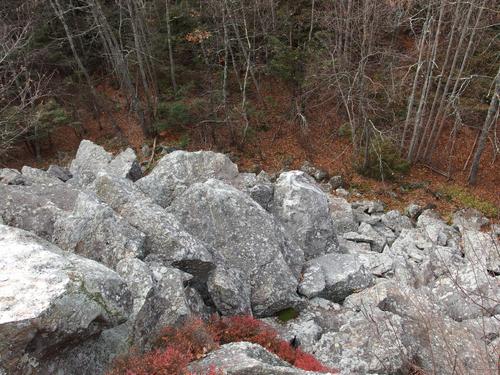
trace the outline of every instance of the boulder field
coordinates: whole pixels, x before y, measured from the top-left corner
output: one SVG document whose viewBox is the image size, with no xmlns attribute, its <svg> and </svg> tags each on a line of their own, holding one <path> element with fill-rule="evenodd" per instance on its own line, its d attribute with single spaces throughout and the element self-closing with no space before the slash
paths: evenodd
<svg viewBox="0 0 500 375">
<path fill-rule="evenodd" d="M 150 173 L 144 177 L 134 151 L 129 148 L 115 157 L 91 141 L 82 141 L 75 158 L 68 169 L 53 165 L 46 170 L 25 167 L 20 171 L 0 168 L 0 374 L 104 374 L 116 357 L 132 349 L 148 351 L 164 326 L 181 324 L 191 316 L 251 314 L 274 327 L 283 339 L 292 340 L 303 350 L 344 374 L 405 374 L 418 367 L 425 374 L 497 374 L 500 345 L 500 242 L 497 234 L 483 229 L 488 220 L 470 208 L 456 212 L 451 222 L 445 222 L 436 212 L 411 205 L 405 213 L 386 211 L 380 202 L 356 200 L 334 192 L 304 171 L 286 171 L 276 176 L 240 172 L 226 155 L 205 151 L 194 152 L 174 151 L 163 156 Z M 229 374 L 313 374 L 289 366 L 259 345 L 241 342 L 223 345 L 189 367 L 200 374 L 214 366 Z M 298 316 L 285 322 L 278 318 L 282 310 L 294 309 Z"/>
</svg>

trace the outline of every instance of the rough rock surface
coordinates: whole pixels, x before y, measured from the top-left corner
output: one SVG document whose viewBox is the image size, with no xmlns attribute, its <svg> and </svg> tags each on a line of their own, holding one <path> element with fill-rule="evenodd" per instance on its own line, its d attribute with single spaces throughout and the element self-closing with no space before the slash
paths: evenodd
<svg viewBox="0 0 500 375">
<path fill-rule="evenodd" d="M 303 249 L 306 259 L 310 259 L 328 253 L 336 251 L 338 247 L 333 221 L 330 215 L 328 197 L 306 173 L 297 171 L 283 172 L 276 182 L 272 207 L 272 211 L 299 246 Z"/>
<path fill-rule="evenodd" d="M 72 162 L 70 167 L 70 171 L 73 177 L 70 181 L 79 186 L 86 186 L 93 182 L 96 177 L 99 173 L 104 171 L 109 174 L 117 177 L 126 178 L 134 181 L 138 179 L 142 176 L 142 172 L 134 151 L 130 148 L 124 151 L 113 158 L 112 154 L 106 151 L 100 146 L 86 140 L 81 142 L 75 158 Z"/>
<path fill-rule="evenodd" d="M 252 311 L 257 315 L 268 315 L 293 305 L 298 298 L 295 291 L 298 283 L 286 259 L 292 258 L 296 261 L 302 259 L 302 252 L 297 248 L 291 249 L 283 239 L 280 227 L 276 225 L 272 216 L 245 194 L 218 180 L 211 179 L 206 182 L 194 184 L 180 196 L 173 201 L 169 209 L 179 220 L 189 233 L 209 244 L 214 250 L 214 260 L 217 264 L 242 271 L 251 286 Z"/>
<path fill-rule="evenodd" d="M 100 333 L 103 330 L 117 325 L 127 320 L 132 308 L 131 294 L 122 278 L 112 271 L 95 262 L 63 251 L 34 235 L 19 229 L 0 225 L 0 248 L 2 252 L 0 259 L 0 338 L 0 350 L 1 366 L 10 373 L 28 373 L 30 364 L 42 359 L 60 345 L 69 345 Z"/>
<path fill-rule="evenodd" d="M 52 237 L 52 241 L 64 250 L 71 251 L 88 258 L 101 262 L 109 267 L 114 268 L 119 261 L 126 258 L 145 258 L 145 235 L 119 216 L 108 206 L 99 202 L 95 197 L 81 192 L 77 199 L 75 207 L 71 214 L 59 217 L 54 224 L 54 231 Z"/>
<path fill-rule="evenodd" d="M 189 153 L 184 151 L 174 151 L 161 159 L 150 174 L 142 178 L 136 182 L 138 187 L 158 204 L 163 207 L 168 206 L 172 201 L 176 197 L 193 184 L 199 182 L 203 182 L 211 178 L 226 180 L 232 180 L 238 176 L 238 168 L 227 156 L 209 151 L 202 151 Z"/>
<path fill-rule="evenodd" d="M 218 311 L 224 315 L 245 315 L 252 314 L 251 307 L 251 289 L 244 273 L 238 269 L 227 269 L 222 266 L 218 266 L 209 276 L 207 283 L 208 291 Z"/>
<path fill-rule="evenodd" d="M 93 189 L 99 198 L 123 217 L 134 227 L 146 235 L 145 251 L 148 259 L 160 261 L 166 264 L 173 264 L 187 272 L 192 273 L 206 280 L 209 271 L 214 268 L 211 250 L 201 241 L 185 231 L 176 218 L 148 198 L 129 181 L 104 174 L 100 174 L 94 183 Z"/>
<path fill-rule="evenodd" d="M 293 375 L 320 374 L 318 373 L 301 370 L 293 367 L 288 363 L 282 360 L 259 345 L 247 342 L 237 342 L 223 345 L 218 349 L 208 354 L 204 359 L 194 362 L 189 366 L 189 370 L 196 373 L 205 373 L 209 371 L 211 367 L 219 368 L 223 369 L 224 374 L 233 375 L 247 375 L 251 374 L 258 375 Z"/>
<path fill-rule="evenodd" d="M 382 203 L 362 200 L 362 196 L 338 189 L 336 198 L 329 195 L 329 184 L 318 185 L 309 175 L 299 171 L 283 172 L 277 180 L 264 173 L 240 173 L 227 156 L 210 152 L 174 151 L 162 158 L 151 174 L 142 178 L 133 150 L 127 150 L 115 157 L 90 141 L 83 141 L 69 172 L 53 166 L 46 171 L 25 167 L 21 171 L 0 168 L 0 374 L 106 374 L 113 359 L 135 345 L 138 350 L 148 350 L 165 325 L 178 325 L 193 316 L 251 314 L 261 318 L 277 330 L 279 336 L 346 374 L 410 374 L 409 364 L 415 364 L 428 374 L 496 374 L 500 352 L 500 269 L 498 225 L 484 226 L 488 220 L 474 210 L 459 210 L 450 226 L 434 211 L 412 204 L 404 215 L 396 211 L 385 212 Z M 253 343 L 226 344 L 191 365 L 205 372 L 213 363 L 229 374 L 304 374 Z M 280 311 L 293 306 L 299 316 L 285 322 L 280 320 L 291 311 Z M 342 197 L 358 196 L 359 201 L 350 203 Z"/>
<path fill-rule="evenodd" d="M 299 286 L 299 292 L 309 298 L 319 296 L 330 300 L 334 302 L 341 302 L 349 295 L 355 292 L 370 286 L 373 282 L 373 277 L 365 268 L 358 256 L 353 254 L 328 254 L 310 261 L 305 265 L 303 280 Z"/>
</svg>

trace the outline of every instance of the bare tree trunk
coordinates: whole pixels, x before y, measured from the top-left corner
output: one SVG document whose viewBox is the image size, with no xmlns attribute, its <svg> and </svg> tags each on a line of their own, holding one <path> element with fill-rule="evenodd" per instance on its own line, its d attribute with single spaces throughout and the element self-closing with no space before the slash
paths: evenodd
<svg viewBox="0 0 500 375">
<path fill-rule="evenodd" d="M 440 118 L 443 114 L 444 105 L 446 100 L 447 93 L 450 85 L 455 68 L 461 49 L 464 40 L 466 36 L 469 23 L 473 12 L 474 4 L 470 4 L 466 19 L 463 25 L 459 41 L 457 46 L 455 52 L 453 59 L 443 92 L 443 95 L 439 104 L 438 110 L 434 119 L 429 138 L 428 137 L 427 143 L 424 154 L 424 156 L 427 160 L 430 156 L 431 145 L 434 143 L 434 138 L 436 137 L 438 126 L 438 122 Z"/>
<path fill-rule="evenodd" d="M 468 59 L 478 27 L 485 4 L 487 0 L 483 0 L 480 7 L 473 30 L 470 34 L 469 42 L 463 57 L 462 62 L 455 81 L 452 91 L 450 95 L 450 99 L 447 103 L 437 131 L 436 136 L 432 140 L 432 145 L 428 154 L 428 158 L 432 157 L 433 152 L 434 153 L 437 142 L 441 134 L 442 130 L 444 126 L 445 118 L 446 114 L 448 111 L 452 102 L 456 100 L 455 96 L 456 96 L 458 86 L 462 76 L 465 67 L 468 61 Z"/>
<path fill-rule="evenodd" d="M 175 76 L 175 67 L 173 55 L 172 42 L 171 30 L 170 15 L 170 8 L 169 1 L 171 0 L 165 0 L 166 14 L 167 37 L 168 51 L 169 55 L 169 59 L 170 75 L 172 86 L 175 95 L 177 92 L 177 86 Z"/>
<path fill-rule="evenodd" d="M 425 39 L 427 38 L 427 34 L 429 26 L 430 18 L 430 5 L 427 9 L 426 19 L 424 25 L 418 48 L 419 50 L 419 54 L 417 63 L 417 67 L 414 78 L 411 94 L 409 98 L 407 108 L 407 112 L 400 145 L 401 153 L 403 149 L 406 142 L 406 135 L 408 131 L 411 116 L 413 112 L 413 108 L 414 104 L 416 91 L 418 84 L 420 76 L 420 71 L 422 67 L 423 63 L 422 59 L 424 50 Z"/>
<path fill-rule="evenodd" d="M 476 150 L 473 159 L 470 172 L 469 179 L 469 185 L 476 185 L 480 161 L 483 153 L 490 128 L 495 123 L 495 119 L 496 115 L 499 110 L 500 86 L 500 67 L 495 78 L 495 86 L 494 91 L 489 107 L 487 115 L 480 134 Z"/>
<path fill-rule="evenodd" d="M 456 26 L 459 19 L 460 9 L 460 4 L 457 3 L 455 6 L 455 11 L 453 19 L 453 23 L 451 28 L 451 32 L 446 51 L 444 60 L 438 80 L 437 87 L 435 91 L 433 100 L 426 124 L 424 130 L 417 153 L 417 159 L 420 159 L 424 150 L 425 145 L 428 138 L 430 129 L 434 114 L 436 105 L 440 96 L 443 80 L 448 63 L 456 29 Z M 445 5 L 441 4 L 443 10 Z"/>
<path fill-rule="evenodd" d="M 311 11 L 310 26 L 308 38 L 309 43 L 310 42 L 312 38 L 312 34 L 314 26 L 314 18 L 315 4 L 315 0 L 312 0 L 311 7 Z"/>
</svg>

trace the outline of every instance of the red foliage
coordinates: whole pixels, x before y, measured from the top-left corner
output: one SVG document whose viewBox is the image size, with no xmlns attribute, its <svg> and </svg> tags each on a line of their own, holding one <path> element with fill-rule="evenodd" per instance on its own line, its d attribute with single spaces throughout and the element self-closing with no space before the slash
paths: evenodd
<svg viewBox="0 0 500 375">
<path fill-rule="evenodd" d="M 179 328 L 169 327 L 165 328 L 158 342 L 159 349 L 141 356 L 137 355 L 130 355 L 116 362 L 115 368 L 108 375 L 188 375 L 186 368 L 190 361 L 201 358 L 208 352 L 223 344 L 234 342 L 245 341 L 261 345 L 282 359 L 295 366 L 304 370 L 323 372 L 337 373 L 338 370 L 325 367 L 313 356 L 293 347 L 287 342 L 279 338 L 275 330 L 268 325 L 252 317 L 246 316 L 222 317 L 214 316 L 206 323 L 200 319 L 191 319 Z M 215 367 L 211 367 L 207 375 L 217 375 L 219 371 Z"/>
<path fill-rule="evenodd" d="M 304 370 L 320 372 L 326 372 L 337 373 L 338 371 L 337 369 L 329 368 L 320 363 L 313 355 L 306 353 L 299 349 L 296 350 L 296 355 L 294 363 L 293 362 L 294 366 Z"/>
</svg>

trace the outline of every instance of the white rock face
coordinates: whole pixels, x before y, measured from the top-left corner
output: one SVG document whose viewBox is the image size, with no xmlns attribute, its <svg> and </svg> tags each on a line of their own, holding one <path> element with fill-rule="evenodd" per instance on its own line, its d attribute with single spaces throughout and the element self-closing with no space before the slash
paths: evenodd
<svg viewBox="0 0 500 375">
<path fill-rule="evenodd" d="M 253 312 L 259 316 L 271 314 L 291 306 L 298 300 L 296 275 L 293 269 L 303 262 L 302 250 L 286 242 L 280 228 L 275 222 L 273 217 L 247 195 L 218 180 L 211 179 L 206 182 L 195 184 L 174 200 L 168 210 L 176 217 L 189 233 L 210 245 L 214 250 L 214 260 L 216 264 L 241 270 L 245 276 L 245 281 L 251 285 L 251 299 Z"/>
<path fill-rule="evenodd" d="M 74 177 L 71 181 L 76 185 L 84 187 L 90 184 L 100 172 L 105 172 L 114 176 L 122 178 L 127 178 L 134 181 L 138 179 L 143 175 L 135 153 L 132 149 L 128 148 L 114 158 L 112 154 L 104 150 L 104 148 L 89 141 L 83 140 L 80 145 L 76 155 L 70 166 L 70 172 Z"/>
<path fill-rule="evenodd" d="M 107 268 L 95 262 L 67 253 L 31 234 L 22 230 L 0 225 L 0 338 L 0 362 L 6 371 L 16 371 L 22 365 L 19 361 L 24 353 L 35 359 L 42 357 L 62 342 L 89 337 L 125 321 L 131 311 L 131 295 L 123 279 Z"/>
<path fill-rule="evenodd" d="M 273 202 L 271 211 L 279 220 L 290 235 L 303 250 L 307 260 L 318 256 L 339 250 L 332 217 L 330 215 L 328 197 L 319 187 L 312 178 L 303 172 L 297 171 L 283 172 L 276 182 Z"/>
<path fill-rule="evenodd" d="M 136 184 L 142 191 L 153 199 L 158 204 L 163 207 L 168 206 L 174 198 L 178 196 L 190 186 L 195 183 L 206 181 L 211 178 L 230 181 L 238 176 L 238 169 L 236 165 L 232 163 L 227 156 L 209 151 L 190 152 L 180 151 L 174 151 L 161 159 L 149 175 L 138 180 Z"/>
</svg>

